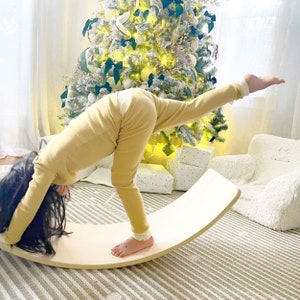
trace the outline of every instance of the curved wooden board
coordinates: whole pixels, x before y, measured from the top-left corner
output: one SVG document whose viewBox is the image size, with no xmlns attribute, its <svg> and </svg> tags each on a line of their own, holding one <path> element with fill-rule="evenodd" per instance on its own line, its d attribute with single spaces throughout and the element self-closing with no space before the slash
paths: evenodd
<svg viewBox="0 0 300 300">
<path fill-rule="evenodd" d="M 73 233 L 71 235 L 62 237 L 57 239 L 53 242 L 56 253 L 54 256 L 50 256 L 27 252 L 17 247 L 12 247 L 4 243 L 3 235 L 0 235 L 0 248 L 10 253 L 28 260 L 52 266 L 81 269 L 102 269 L 123 267 L 142 263 L 162 256 L 186 244 L 204 232 L 219 220 L 231 207 L 236 202 L 239 197 L 240 193 L 239 189 L 229 181 L 212 169 L 209 169 L 190 189 L 172 203 L 148 216 L 152 233 L 155 239 L 155 243 L 153 247 L 141 251 L 135 254 L 122 258 L 115 257 L 110 253 L 110 249 L 114 246 L 127 238 L 130 233 L 130 226 L 129 222 L 110 224 L 98 224 L 100 225 L 68 223 L 66 230 Z"/>
</svg>

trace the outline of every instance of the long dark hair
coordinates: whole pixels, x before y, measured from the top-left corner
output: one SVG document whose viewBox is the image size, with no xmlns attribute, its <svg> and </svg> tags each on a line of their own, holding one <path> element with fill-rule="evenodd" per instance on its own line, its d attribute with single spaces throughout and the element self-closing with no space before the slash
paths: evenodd
<svg viewBox="0 0 300 300">
<path fill-rule="evenodd" d="M 51 241 L 51 237 L 56 236 L 60 237 L 65 234 L 67 234 L 65 230 L 66 221 L 65 206 L 65 200 L 71 196 L 60 196 L 56 190 L 56 185 L 51 185 L 48 190 L 34 218 L 23 234 L 20 241 L 16 245 L 25 250 L 31 252 L 38 252 L 51 255 L 55 253 Z M 0 182 L 0 232 L 4 232 L 8 227 L 13 214 L 17 206 L 27 191 L 30 180 L 31 181 L 34 170 L 34 166 L 33 161 L 38 154 L 35 152 L 31 152 L 28 156 L 13 165 L 10 171 Z"/>
</svg>

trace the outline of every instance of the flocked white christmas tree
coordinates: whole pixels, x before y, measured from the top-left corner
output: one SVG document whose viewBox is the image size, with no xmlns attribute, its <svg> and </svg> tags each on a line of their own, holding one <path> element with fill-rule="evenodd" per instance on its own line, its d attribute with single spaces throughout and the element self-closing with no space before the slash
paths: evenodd
<svg viewBox="0 0 300 300">
<path fill-rule="evenodd" d="M 85 110 L 90 105 L 107 94 L 132 87 L 140 87 L 162 97 L 187 101 L 208 90 L 212 89 L 216 83 L 214 62 L 216 58 L 216 47 L 211 41 L 210 33 L 214 26 L 215 16 L 208 12 L 206 3 L 214 4 L 215 1 L 193 0 L 107 0 L 99 2 L 101 7 L 98 15 L 87 21 L 81 34 L 89 39 L 90 47 L 81 52 L 76 70 L 67 83 L 66 89 L 61 96 L 63 109 L 66 115 L 67 123 Z M 197 122 L 176 127 L 169 131 L 153 135 L 149 143 L 154 147 L 158 144 L 163 144 L 162 151 L 168 156 L 183 142 L 196 145 L 203 135 L 208 141 L 218 140 L 223 141 L 218 132 L 228 129 L 220 109 L 202 118 L 202 122 Z"/>
</svg>

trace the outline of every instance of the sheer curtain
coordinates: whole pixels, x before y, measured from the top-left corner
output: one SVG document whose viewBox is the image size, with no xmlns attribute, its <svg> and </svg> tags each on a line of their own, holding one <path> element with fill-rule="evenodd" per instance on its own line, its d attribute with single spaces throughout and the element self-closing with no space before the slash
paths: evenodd
<svg viewBox="0 0 300 300">
<path fill-rule="evenodd" d="M 220 7 L 216 10 L 217 18 L 214 42 L 219 45 L 219 57 L 217 61 L 218 72 L 217 76 L 219 86 L 235 80 L 239 80 L 245 73 L 252 73 L 260 75 L 274 75 L 282 77 L 286 80 L 285 84 L 278 87 L 274 87 L 251 95 L 242 101 L 224 107 L 224 112 L 229 124 L 229 130 L 223 135 L 226 139 L 225 143 L 216 145 L 218 154 L 246 153 L 249 142 L 255 133 L 267 133 L 300 140 L 300 33 L 300 1 L 296 0 L 283 1 L 279 0 L 254 0 L 250 1 L 230 0 L 224 1 L 220 0 Z"/>
<path fill-rule="evenodd" d="M 30 140 L 34 133 L 33 123 L 28 122 L 32 117 L 31 103 L 28 101 L 29 97 L 29 85 L 25 82 L 30 74 L 30 45 L 32 37 L 31 26 L 31 21 L 33 14 L 29 6 L 25 6 L 25 2 L 13 0 L 11 1 L 0 1 L 0 36 L 1 40 L 0 57 L 0 152 L 0 157 L 9 154 L 22 153 L 24 145 L 28 145 L 27 141 Z"/>
<path fill-rule="evenodd" d="M 80 0 L 12 0 L 8 1 L 0 0 L 0 36 L 1 40 L 0 59 L 0 157 L 7 155 L 19 155 L 36 148 L 37 137 L 58 132 L 62 129 L 58 117 L 60 110 L 60 95 L 64 87 L 64 76 L 72 74 L 78 57 L 84 45 L 81 36 L 81 32 L 86 20 L 99 10 L 99 2 L 95 0 L 84 1 Z"/>
</svg>

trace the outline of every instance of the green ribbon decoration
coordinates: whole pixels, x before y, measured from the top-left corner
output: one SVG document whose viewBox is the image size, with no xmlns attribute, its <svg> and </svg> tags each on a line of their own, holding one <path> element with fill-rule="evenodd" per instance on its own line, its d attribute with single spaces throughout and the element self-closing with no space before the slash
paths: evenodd
<svg viewBox="0 0 300 300">
<path fill-rule="evenodd" d="M 211 14 L 207 11 L 204 13 L 204 16 L 208 17 L 210 20 L 210 22 L 208 22 L 208 27 L 210 33 L 211 31 L 214 27 L 214 23 L 216 20 L 216 16 Z"/>
<path fill-rule="evenodd" d="M 113 75 L 115 84 L 117 84 L 120 79 L 120 73 L 123 67 L 123 63 L 121 61 L 117 63 L 114 63 L 112 59 L 110 58 L 109 57 L 105 63 L 104 74 L 106 76 L 110 69 L 113 68 Z"/>
<path fill-rule="evenodd" d="M 97 22 L 98 20 L 98 18 L 94 18 L 92 19 L 88 19 L 86 22 L 82 31 L 82 35 L 85 36 L 85 35 L 88 30 L 92 29 L 92 24 Z"/>
<path fill-rule="evenodd" d="M 91 73 L 90 72 L 87 66 L 86 55 L 86 51 L 90 48 L 87 48 L 87 49 L 83 51 L 80 55 L 80 66 L 83 72 L 87 73 Z"/>
<path fill-rule="evenodd" d="M 107 82 L 103 85 L 96 85 L 95 88 L 95 94 L 96 96 L 99 95 L 101 88 L 103 88 L 107 89 L 110 93 L 112 92 L 112 88 L 108 82 Z"/>
<path fill-rule="evenodd" d="M 137 45 L 135 40 L 134 38 L 126 39 L 122 38 L 120 42 L 121 46 L 125 47 L 127 44 L 127 43 L 131 44 L 133 50 L 136 50 Z"/>
</svg>

